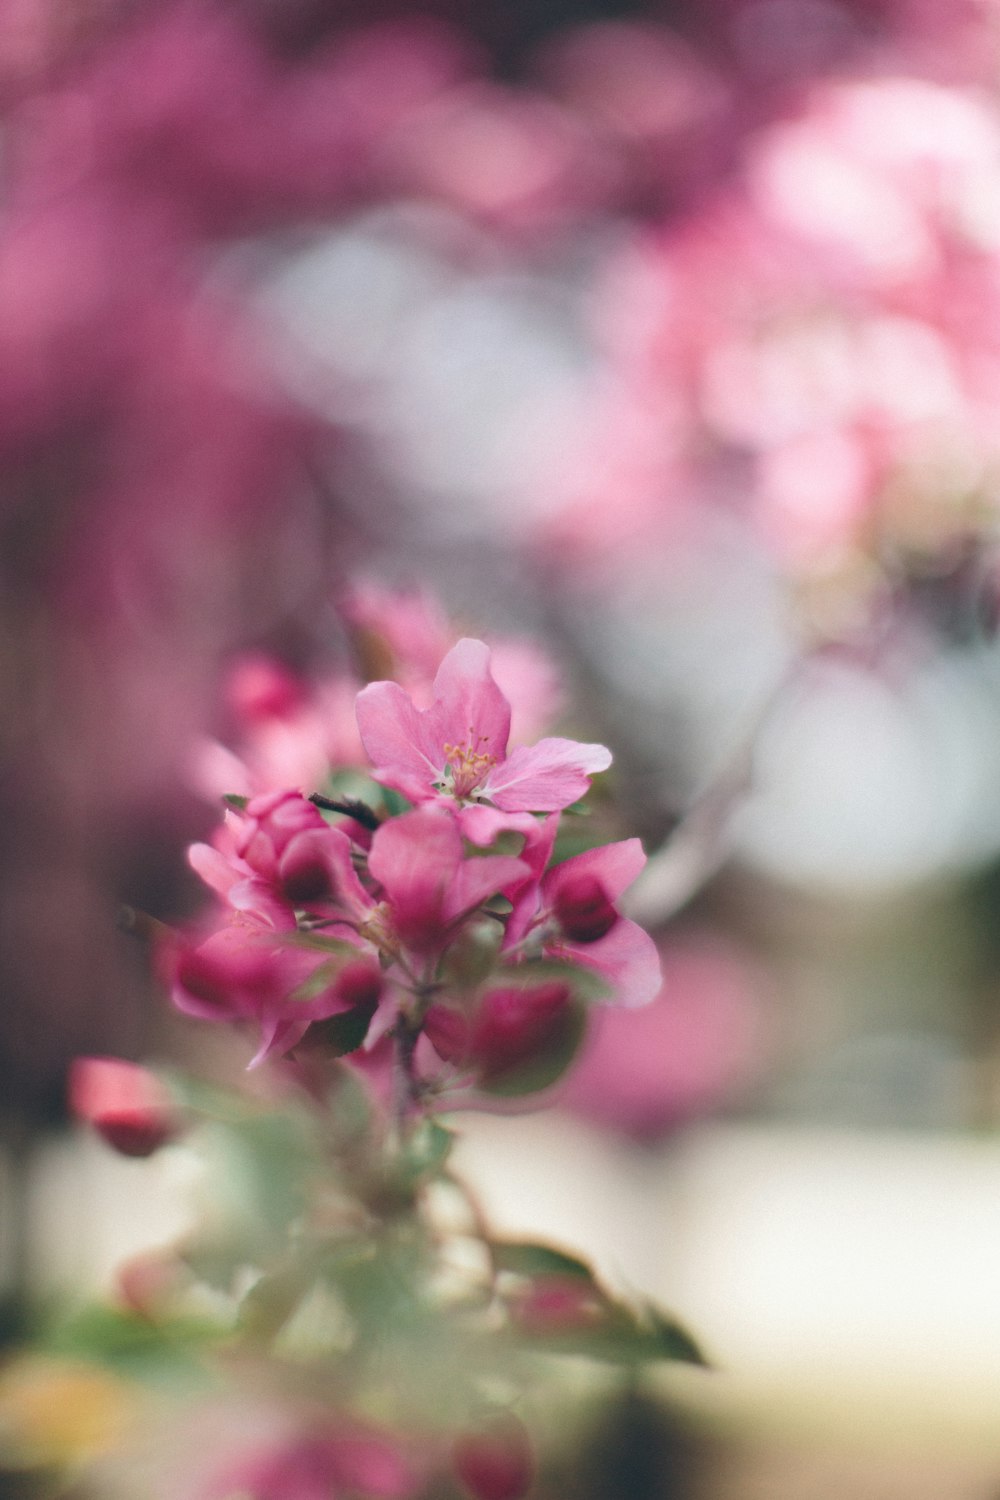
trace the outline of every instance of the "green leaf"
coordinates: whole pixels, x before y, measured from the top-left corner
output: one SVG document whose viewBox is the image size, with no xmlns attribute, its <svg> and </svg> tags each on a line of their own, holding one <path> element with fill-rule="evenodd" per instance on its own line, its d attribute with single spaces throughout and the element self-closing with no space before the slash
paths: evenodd
<svg viewBox="0 0 1000 1500">
<path fill-rule="evenodd" d="M 532 958 L 499 967 L 496 971 L 495 983 L 499 986 L 528 988 L 547 983 L 556 982 L 567 984 L 577 998 L 589 1004 L 607 1000 L 612 994 L 611 988 L 603 978 L 593 970 L 555 958 Z"/>
<path fill-rule="evenodd" d="M 91 1360 L 134 1378 L 148 1380 L 191 1376 L 198 1370 L 198 1351 L 217 1340 L 225 1331 L 208 1320 L 189 1317 L 169 1319 L 159 1323 L 106 1304 L 89 1304 L 42 1336 L 39 1344 L 48 1353 L 79 1359 Z"/>
<path fill-rule="evenodd" d="M 329 989 L 335 980 L 340 966 L 331 960 L 320 964 L 308 977 L 291 992 L 289 999 L 293 1002 L 306 1002 L 314 999 Z"/>
<path fill-rule="evenodd" d="M 585 1261 L 574 1255 L 544 1243 L 535 1241 L 497 1241 L 492 1243 L 492 1252 L 495 1266 L 499 1270 L 527 1277 L 546 1275 L 568 1276 L 595 1283 L 595 1275 L 592 1269 Z"/>
<path fill-rule="evenodd" d="M 238 811 L 244 811 L 248 805 L 250 799 L 248 796 L 235 794 L 223 794 L 222 801 L 229 807 Z"/>
<path fill-rule="evenodd" d="M 356 959 L 358 955 L 358 949 L 342 939 L 331 936 L 327 931 L 320 929 L 308 929 L 282 934 L 283 942 L 291 946 L 322 952 L 337 956 Z"/>
<path fill-rule="evenodd" d="M 666 1314 L 652 1303 L 646 1302 L 643 1307 L 643 1315 L 649 1326 L 650 1356 L 707 1367 L 709 1363 L 699 1345 L 690 1333 L 671 1315 Z"/>
<path fill-rule="evenodd" d="M 365 1040 L 377 1006 L 373 1003 L 369 1005 L 357 1005 L 349 1010 L 312 1023 L 306 1035 L 306 1041 L 310 1047 L 317 1045 L 333 1057 L 341 1057 L 357 1050 Z"/>
<path fill-rule="evenodd" d="M 450 990 L 467 991 L 486 981 L 495 970 L 502 934 L 500 923 L 485 917 L 465 926 L 446 952 L 440 971 L 441 982 Z"/>
<path fill-rule="evenodd" d="M 438 1176 L 442 1172 L 453 1147 L 455 1139 L 454 1133 L 433 1120 L 424 1119 L 417 1125 L 406 1144 L 404 1160 L 404 1170 L 408 1176 L 415 1179 Z"/>
<path fill-rule="evenodd" d="M 380 788 L 383 803 L 389 816 L 394 817 L 412 809 L 412 805 L 409 800 L 400 793 L 391 788 Z"/>
</svg>

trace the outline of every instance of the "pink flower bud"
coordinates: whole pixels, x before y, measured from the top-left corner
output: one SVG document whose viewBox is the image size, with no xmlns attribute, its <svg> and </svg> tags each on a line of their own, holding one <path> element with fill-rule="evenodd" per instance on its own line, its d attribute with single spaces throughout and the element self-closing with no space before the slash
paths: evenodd
<svg viewBox="0 0 1000 1500">
<path fill-rule="evenodd" d="M 77 1117 L 93 1126 L 107 1143 L 125 1156 L 147 1157 L 178 1133 L 179 1123 L 171 1096 L 155 1076 L 147 1069 L 120 1059 L 97 1057 L 77 1058 L 70 1067 L 68 1092 L 70 1108 Z"/>
<path fill-rule="evenodd" d="M 451 1063 L 461 1063 L 467 1059 L 470 1047 L 470 1022 L 462 1012 L 447 1006 L 436 1004 L 429 1008 L 424 1021 L 424 1032 L 442 1060 Z"/>
<path fill-rule="evenodd" d="M 513 1322 L 526 1333 L 535 1337 L 556 1336 L 592 1328 L 605 1318 L 605 1310 L 591 1283 L 579 1277 L 556 1273 L 536 1276 L 510 1302 L 510 1312 Z"/>
<path fill-rule="evenodd" d="M 455 1473 L 474 1500 L 520 1500 L 531 1488 L 534 1475 L 534 1460 L 529 1436 L 523 1424 L 511 1414 L 502 1414 L 479 1429 L 462 1434 L 454 1443 L 453 1458 Z"/>
<path fill-rule="evenodd" d="M 581 872 L 568 876 L 558 884 L 554 901 L 555 915 L 566 936 L 575 942 L 584 944 L 594 942 L 605 936 L 618 921 L 618 914 L 602 883 L 591 873 Z"/>
<path fill-rule="evenodd" d="M 287 718 L 302 705 L 305 695 L 302 683 L 280 662 L 262 653 L 252 653 L 243 657 L 231 670 L 225 689 L 225 694 L 229 704 L 241 721 L 251 725 L 277 718 Z"/>
<path fill-rule="evenodd" d="M 283 894 L 296 906 L 303 906 L 332 897 L 334 893 L 334 883 L 328 860 L 324 856 L 321 831 L 299 834 L 290 841 L 280 861 L 279 878 Z"/>
<path fill-rule="evenodd" d="M 545 1049 L 559 1033 L 571 996 L 569 985 L 553 981 L 532 987 L 493 990 L 484 995 L 472 1029 L 470 1053 L 485 1082 L 493 1082 Z"/>
</svg>

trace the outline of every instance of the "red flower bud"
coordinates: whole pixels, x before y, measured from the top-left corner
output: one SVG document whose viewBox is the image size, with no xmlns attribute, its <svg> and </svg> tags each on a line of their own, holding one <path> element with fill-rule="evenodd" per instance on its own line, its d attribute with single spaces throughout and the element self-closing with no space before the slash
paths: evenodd
<svg viewBox="0 0 1000 1500">
<path fill-rule="evenodd" d="M 583 1278 L 556 1273 L 537 1276 L 510 1301 L 510 1313 L 515 1325 L 531 1336 L 558 1336 L 582 1331 L 600 1324 L 605 1319 L 605 1309 L 592 1284 Z"/>
<path fill-rule="evenodd" d="M 533 1057 L 551 1043 L 560 1030 L 572 994 L 568 985 L 554 981 L 527 988 L 514 988 L 493 990 L 484 995 L 473 1026 L 470 1047 L 471 1058 L 477 1065 L 485 1082 L 494 1081 Z"/>
<path fill-rule="evenodd" d="M 440 1004 L 434 1004 L 429 1008 L 424 1021 L 424 1032 L 440 1057 L 446 1062 L 459 1064 L 467 1060 L 470 1046 L 470 1022 L 462 1012 Z"/>
<path fill-rule="evenodd" d="M 454 1471 L 464 1487 L 475 1500 L 520 1500 L 531 1488 L 534 1475 L 534 1462 L 530 1439 L 523 1423 L 509 1413 L 495 1418 L 482 1428 L 462 1434 L 456 1441 L 453 1450 Z"/>
<path fill-rule="evenodd" d="M 155 1076 L 147 1069 L 120 1059 L 96 1057 L 77 1058 L 71 1065 L 68 1091 L 70 1108 L 75 1115 L 93 1126 L 107 1143 L 125 1156 L 147 1157 L 177 1134 L 179 1123 L 171 1096 Z"/>
<path fill-rule="evenodd" d="M 557 887 L 554 903 L 555 914 L 564 932 L 572 941 L 584 944 L 596 941 L 606 935 L 618 920 L 619 915 L 600 881 L 592 873 L 569 874 Z"/>
<path fill-rule="evenodd" d="M 279 877 L 283 894 L 296 906 L 303 906 L 332 897 L 334 886 L 328 861 L 324 857 L 320 834 L 309 831 L 294 837 L 288 845 L 279 865 Z"/>
</svg>

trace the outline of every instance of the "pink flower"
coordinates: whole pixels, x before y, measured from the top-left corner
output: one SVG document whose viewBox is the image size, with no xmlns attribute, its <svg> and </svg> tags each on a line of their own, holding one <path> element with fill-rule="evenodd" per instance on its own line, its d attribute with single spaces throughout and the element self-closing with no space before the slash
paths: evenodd
<svg viewBox="0 0 1000 1500">
<path fill-rule="evenodd" d="M 435 677 L 431 707 L 420 711 L 400 685 L 387 680 L 371 684 L 358 695 L 357 711 L 360 734 L 377 780 L 419 803 L 451 797 L 460 803 L 488 802 L 506 813 L 557 811 L 579 799 L 588 790 L 590 776 L 609 767 L 612 755 L 604 746 L 551 737 L 507 753 L 512 708 L 490 672 L 490 649 L 481 641 L 463 638 L 447 653 Z"/>
<path fill-rule="evenodd" d="M 461 835 L 453 818 L 444 809 L 424 808 L 402 815 L 383 825 L 374 835 L 368 869 L 381 886 L 386 900 L 372 909 L 366 930 L 385 929 L 385 941 L 391 946 L 394 939 L 412 952 L 421 953 L 442 949 L 462 919 L 497 892 L 522 880 L 529 872 L 527 864 L 513 856 L 500 855 L 466 858 Z"/>
<path fill-rule="evenodd" d="M 611 987 L 613 1003 L 629 1008 L 645 1005 L 656 995 L 662 982 L 657 948 L 647 932 L 618 911 L 617 901 L 645 866 L 645 854 L 637 837 L 596 848 L 570 858 L 541 874 L 551 853 L 557 822 L 553 817 L 523 852 L 536 876 L 518 890 L 507 889 L 514 903 L 503 945 L 509 950 L 519 947 L 536 935 L 546 956 L 564 959 L 596 972 Z"/>
<path fill-rule="evenodd" d="M 183 1012 L 210 1021 L 256 1021 L 260 1028 L 260 1045 L 249 1066 L 256 1067 L 272 1054 L 281 1055 L 296 1047 L 312 1024 L 349 1011 L 365 1011 L 370 1018 L 378 1002 L 382 981 L 373 959 L 366 963 L 363 956 L 338 966 L 312 952 L 289 945 L 287 937 L 295 927 L 275 929 L 253 912 L 234 912 L 228 921 L 200 942 L 179 942 L 160 955 L 175 1006 Z M 364 983 L 359 965 L 365 965 Z"/>
<path fill-rule="evenodd" d="M 568 983 L 548 982 L 532 986 L 491 988 L 482 996 L 472 1018 L 460 1011 L 437 1003 L 427 1012 L 425 1034 L 440 1057 L 463 1068 L 473 1068 L 482 1084 L 498 1084 L 532 1060 L 560 1043 L 570 1021 L 573 994 Z"/>
</svg>

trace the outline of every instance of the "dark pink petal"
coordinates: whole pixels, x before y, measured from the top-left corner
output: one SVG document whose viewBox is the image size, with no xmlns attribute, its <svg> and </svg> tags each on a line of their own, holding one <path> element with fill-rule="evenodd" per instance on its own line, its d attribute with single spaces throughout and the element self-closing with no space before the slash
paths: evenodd
<svg viewBox="0 0 1000 1500">
<path fill-rule="evenodd" d="M 280 1056 L 292 1049 L 300 1042 L 311 1022 L 310 1017 L 292 1018 L 273 1013 L 262 1016 L 261 1023 L 260 1042 L 257 1051 L 247 1066 L 248 1071 L 257 1068 L 272 1055 Z"/>
<path fill-rule="evenodd" d="M 282 892 L 295 907 L 304 907 L 331 898 L 334 893 L 334 885 L 329 866 L 324 856 L 322 832 L 305 832 L 297 835 L 289 842 L 280 861 L 278 873 Z"/>
<path fill-rule="evenodd" d="M 470 1050 L 471 1024 L 465 1013 L 452 1007 L 437 1003 L 430 1006 L 425 1017 L 423 1032 L 441 1059 L 451 1063 L 462 1063 Z"/>
<path fill-rule="evenodd" d="M 358 877 L 353 864 L 350 841 L 342 831 L 324 824 L 322 828 L 298 834 L 287 845 L 279 867 L 279 879 L 284 896 L 296 906 L 312 905 L 337 901 L 353 917 L 363 917 L 373 904 Z"/>
<path fill-rule="evenodd" d="M 490 756 L 496 761 L 502 760 L 506 752 L 511 716 L 510 704 L 495 682 L 490 671 L 491 652 L 484 642 L 464 637 L 448 653 L 440 665 L 434 682 L 432 707 L 423 716 L 435 744 L 443 749 L 448 745 L 469 749 L 470 753 Z"/>
<path fill-rule="evenodd" d="M 581 798 L 589 789 L 591 775 L 604 770 L 611 764 L 611 754 L 604 746 L 577 742 L 560 738 L 548 738 L 531 747 L 519 747 L 489 775 L 481 790 L 502 810 L 512 812 L 522 811 L 545 812 L 561 810 Z"/>
<path fill-rule="evenodd" d="M 445 895 L 462 861 L 461 836 L 448 813 L 426 809 L 404 814 L 385 823 L 375 834 L 369 859 L 369 872 L 382 885 L 391 906 L 393 918 L 404 941 L 425 947 L 421 937 L 432 943 L 440 934 Z"/>
<path fill-rule="evenodd" d="M 398 790 L 411 799 L 419 799 L 434 795 L 433 784 L 443 774 L 444 762 L 428 733 L 424 718 L 401 687 L 394 682 L 382 681 L 370 684 L 359 693 L 356 702 L 356 713 L 360 736 L 377 780 Z"/>
<path fill-rule="evenodd" d="M 495 894 L 502 893 L 521 884 L 531 873 L 528 865 L 517 857 L 499 855 L 475 857 L 466 860 L 457 870 L 445 897 L 443 913 L 446 920 L 451 921 L 468 912 Z"/>
<path fill-rule="evenodd" d="M 598 941 L 583 945 L 559 944 L 558 955 L 595 971 L 608 982 L 613 991 L 607 1002 L 631 1009 L 650 1002 L 660 990 L 662 979 L 659 955 L 655 944 L 647 932 L 630 919 L 621 917 L 609 933 Z"/>
<path fill-rule="evenodd" d="M 555 892 L 554 912 L 564 934 L 573 942 L 582 943 L 594 942 L 605 936 L 620 917 L 598 877 L 586 872 L 571 875 L 560 884 Z"/>
<path fill-rule="evenodd" d="M 612 901 L 616 901 L 641 872 L 646 865 L 646 856 L 638 837 L 591 849 L 571 857 L 556 867 L 545 877 L 544 890 L 548 899 L 555 899 L 563 883 L 585 874 L 595 877 L 603 887 Z"/>
</svg>

